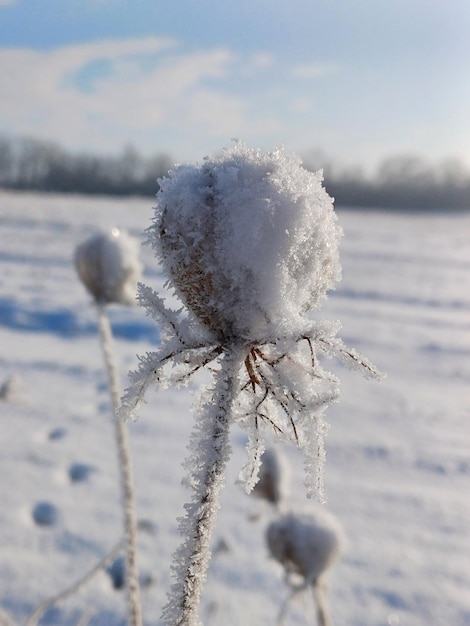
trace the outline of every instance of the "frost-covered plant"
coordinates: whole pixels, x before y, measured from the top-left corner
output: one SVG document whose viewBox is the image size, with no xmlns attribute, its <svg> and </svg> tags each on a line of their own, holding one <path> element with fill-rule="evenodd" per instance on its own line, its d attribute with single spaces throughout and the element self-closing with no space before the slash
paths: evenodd
<svg viewBox="0 0 470 626">
<path fill-rule="evenodd" d="M 136 241 L 124 230 L 115 227 L 109 232 L 97 233 L 76 247 L 74 260 L 76 269 L 82 282 L 97 303 L 102 304 L 114 303 L 128 305 L 135 304 L 137 284 L 140 279 L 141 268 Z"/>
<path fill-rule="evenodd" d="M 281 609 L 279 616 L 278 623 L 282 623 L 290 599 L 296 594 L 312 586 L 317 610 L 317 618 L 319 626 L 330 626 L 331 624 L 326 602 L 326 594 L 325 575 L 338 559 L 344 544 L 343 533 L 338 522 L 335 517 L 323 510 L 318 510 L 307 513 L 289 513 L 270 523 L 266 531 L 266 540 L 270 553 L 284 568 L 287 583 L 291 592 Z M 294 578 L 300 579 L 301 583 L 296 583 Z"/>
<path fill-rule="evenodd" d="M 184 383 L 197 371 L 210 364 L 214 384 L 202 394 L 196 427 L 190 443 L 191 457 L 187 462 L 188 482 L 193 490 L 192 502 L 186 506 L 186 517 L 180 524 L 186 541 L 175 557 L 173 572 L 176 581 L 163 615 L 168 624 L 195 625 L 209 557 L 209 545 L 230 448 L 228 432 L 232 421 L 249 428 L 248 460 L 240 476 L 249 491 L 256 482 L 263 445 L 262 428 L 269 428 L 278 436 L 295 442 L 306 454 L 308 493 L 323 498 L 322 474 L 325 425 L 322 416 L 326 406 L 338 398 L 338 379 L 323 369 L 316 353 L 340 357 L 370 376 L 379 376 L 373 366 L 335 337 L 339 324 L 314 320 L 309 316 L 340 277 L 338 246 L 341 233 L 333 207 L 333 201 L 322 186 L 322 172 L 311 173 L 303 168 L 299 159 L 280 148 L 268 153 L 237 144 L 217 158 L 207 159 L 200 165 L 180 165 L 161 181 L 152 227 L 148 228 L 148 240 L 169 279 L 168 284 L 185 306 L 179 311 L 167 309 L 163 299 L 148 286 L 140 285 L 138 299 L 160 326 L 162 341 L 159 351 L 141 357 L 138 371 L 131 374 L 131 383 L 123 399 L 122 416 L 133 415 L 149 384 L 163 387 L 172 383 Z"/>
<path fill-rule="evenodd" d="M 128 600 L 129 626 L 142 626 L 142 617 L 137 560 L 137 527 L 133 473 L 127 427 L 115 414 L 120 406 L 120 390 L 118 369 L 114 352 L 112 331 L 105 305 L 112 303 L 129 305 L 135 302 L 137 286 L 141 271 L 137 242 L 124 231 L 114 227 L 110 233 L 98 233 L 78 246 L 75 253 L 75 266 L 82 282 L 93 297 L 96 304 L 102 349 L 111 393 L 120 477 L 126 550 L 126 585 Z"/>
<path fill-rule="evenodd" d="M 261 462 L 258 474 L 258 480 L 255 484 L 251 493 L 257 497 L 265 500 L 278 509 L 286 494 L 287 488 L 287 474 L 288 470 L 286 460 L 277 448 L 268 448 L 263 453 L 261 457 Z"/>
</svg>

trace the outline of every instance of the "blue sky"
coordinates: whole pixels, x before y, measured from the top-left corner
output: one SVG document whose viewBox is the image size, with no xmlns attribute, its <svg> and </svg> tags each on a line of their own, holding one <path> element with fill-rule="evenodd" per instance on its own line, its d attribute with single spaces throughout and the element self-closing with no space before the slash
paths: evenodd
<svg viewBox="0 0 470 626">
<path fill-rule="evenodd" d="M 320 152 L 338 164 L 372 168 L 388 156 L 414 154 L 433 162 L 456 157 L 470 168 L 470 2 L 466 0 L 219 0 L 0 0 L 0 133 L 27 135 L 56 142 L 71 150 L 116 153 L 129 143 L 145 154 L 167 153 L 178 161 L 197 160 L 222 148 L 233 136 L 263 149 L 282 144 L 303 156 Z"/>
</svg>

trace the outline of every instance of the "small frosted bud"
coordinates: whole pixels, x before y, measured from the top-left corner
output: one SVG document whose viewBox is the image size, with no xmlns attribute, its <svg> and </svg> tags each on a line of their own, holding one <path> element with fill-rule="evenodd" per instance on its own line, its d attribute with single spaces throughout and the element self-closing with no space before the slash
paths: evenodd
<svg viewBox="0 0 470 626">
<path fill-rule="evenodd" d="M 114 227 L 109 233 L 100 233 L 93 236 L 78 246 L 76 250 L 74 259 L 76 269 L 81 280 L 96 302 L 103 304 L 114 303 L 129 305 L 134 303 L 136 295 L 137 286 L 141 273 L 141 264 L 139 259 L 137 242 L 125 231 Z"/>
<path fill-rule="evenodd" d="M 154 224 L 148 231 L 149 239 L 180 297 L 204 324 L 208 326 L 223 340 L 239 339 L 253 341 L 276 334 L 279 329 L 289 333 L 302 326 L 307 310 L 317 307 L 326 293 L 340 278 L 338 247 L 341 232 L 333 208 L 333 201 L 322 186 L 322 172 L 312 173 L 303 168 L 299 158 L 280 149 L 269 152 L 257 151 L 240 143 L 216 158 L 205 160 L 202 165 L 184 165 L 173 170 L 167 178 L 160 180 Z"/>
</svg>

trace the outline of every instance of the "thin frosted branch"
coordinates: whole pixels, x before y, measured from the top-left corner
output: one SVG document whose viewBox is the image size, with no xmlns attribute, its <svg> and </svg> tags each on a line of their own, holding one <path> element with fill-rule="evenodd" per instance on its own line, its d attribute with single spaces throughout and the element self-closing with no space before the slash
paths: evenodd
<svg viewBox="0 0 470 626">
<path fill-rule="evenodd" d="M 197 348 L 206 343 L 211 343 L 211 332 L 206 328 L 193 316 L 187 311 L 183 317 L 184 306 L 178 310 L 174 310 L 167 307 L 163 298 L 149 286 L 139 283 L 138 288 L 138 301 L 146 310 L 148 315 L 152 317 L 159 327 L 161 334 L 165 340 L 177 338 L 182 346 L 187 349 Z"/>
<path fill-rule="evenodd" d="M 137 296 L 139 304 L 145 308 L 149 316 L 151 316 L 158 325 L 161 331 L 165 332 L 170 335 L 178 335 L 179 319 L 181 311 L 175 311 L 166 307 L 163 299 L 149 286 L 139 283 L 138 286 Z"/>
<path fill-rule="evenodd" d="M 128 600 L 128 608 L 129 626 L 142 626 L 142 616 L 137 559 L 137 526 L 134 484 L 127 425 L 115 415 L 120 406 L 120 395 L 118 371 L 114 354 L 112 333 L 110 323 L 104 306 L 97 306 L 98 317 L 103 353 L 109 380 L 111 397 L 114 410 L 113 417 L 118 457 L 118 465 L 120 476 L 124 531 L 126 544 L 126 584 Z"/>
<path fill-rule="evenodd" d="M 216 346 L 197 344 L 183 347 L 179 340 L 176 338 L 166 343 L 159 351 L 151 352 L 139 357 L 139 365 L 138 369 L 129 373 L 130 384 L 126 389 L 121 399 L 121 404 L 116 413 L 120 420 L 135 419 L 140 404 L 144 402 L 147 389 L 152 385 L 161 388 L 166 388 L 170 385 L 187 383 L 194 373 L 211 362 L 222 352 L 222 348 Z M 170 363 L 177 366 L 176 371 L 164 372 L 165 367 Z"/>
<path fill-rule="evenodd" d="M 348 348 L 340 338 L 336 337 L 321 337 L 318 341 L 318 345 L 323 352 L 328 356 L 335 356 L 351 368 L 361 371 L 366 378 L 381 380 L 385 378 L 385 374 L 376 368 L 376 366 L 368 359 L 359 353 L 353 348 Z"/>
<path fill-rule="evenodd" d="M 36 626 L 38 620 L 49 608 L 77 593 L 85 587 L 95 576 L 98 573 L 107 567 L 112 562 L 122 549 L 124 541 L 122 540 L 87 573 L 73 584 L 56 595 L 48 599 L 39 605 L 28 618 L 23 626 Z"/>
<path fill-rule="evenodd" d="M 126 389 L 120 401 L 120 405 L 116 412 L 116 418 L 124 422 L 130 419 L 135 419 L 138 407 L 143 402 L 148 386 L 159 383 L 159 371 L 165 359 L 169 360 L 175 355 L 171 352 L 167 353 L 162 350 L 159 352 L 153 352 L 139 357 L 139 366 L 137 370 L 129 373 L 130 384 Z"/>
<path fill-rule="evenodd" d="M 259 430 L 259 423 L 260 419 L 256 413 L 250 421 L 250 429 L 247 446 L 246 445 L 248 459 L 240 472 L 238 480 L 247 494 L 251 492 L 258 481 L 262 455 L 265 450 L 265 446 L 264 442 L 261 438 Z"/>
</svg>

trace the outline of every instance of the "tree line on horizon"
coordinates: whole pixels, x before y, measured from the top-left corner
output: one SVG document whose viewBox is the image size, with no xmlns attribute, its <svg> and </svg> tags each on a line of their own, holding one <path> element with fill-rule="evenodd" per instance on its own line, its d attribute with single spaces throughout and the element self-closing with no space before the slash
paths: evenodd
<svg viewBox="0 0 470 626">
<path fill-rule="evenodd" d="M 16 190 L 129 196 L 133 195 L 154 196 L 158 190 L 157 179 L 165 176 L 174 163 L 167 153 L 144 158 L 133 146 L 126 146 L 118 156 L 106 156 L 89 153 L 73 154 L 55 143 L 32 138 L 0 136 L 0 188 Z M 435 164 L 430 164 L 420 157 L 407 155 L 391 157 L 383 161 L 372 176 L 366 176 L 361 168 L 342 169 L 314 152 L 303 160 L 306 169 L 315 170 L 323 166 L 326 189 L 335 199 L 337 206 L 403 210 L 470 210 L 470 172 L 457 160 L 450 160 Z"/>
</svg>

